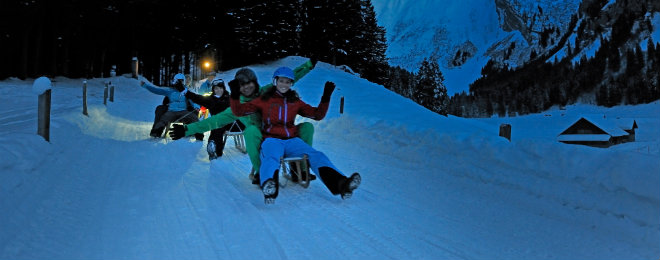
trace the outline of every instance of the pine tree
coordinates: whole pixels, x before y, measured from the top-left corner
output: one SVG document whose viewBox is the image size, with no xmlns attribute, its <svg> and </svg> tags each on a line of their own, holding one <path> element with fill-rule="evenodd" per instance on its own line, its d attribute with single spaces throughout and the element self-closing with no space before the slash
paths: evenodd
<svg viewBox="0 0 660 260">
<path fill-rule="evenodd" d="M 447 107 L 449 103 L 449 99 L 446 88 L 443 83 L 444 78 L 436 61 L 434 60 L 428 61 L 425 57 L 417 75 L 415 94 L 415 101 L 433 111 L 443 115 L 447 115 Z"/>
<path fill-rule="evenodd" d="M 374 82 L 382 84 L 385 80 L 382 76 L 387 65 L 387 61 L 385 53 L 387 47 L 385 35 L 385 29 L 377 24 L 376 15 L 371 0 L 361 0 L 360 2 L 363 20 L 362 26 L 362 37 L 358 38 L 357 41 L 358 45 L 352 47 L 357 48 L 357 55 L 364 55 L 361 60 L 357 60 L 357 64 L 353 65 L 363 69 L 363 77 Z M 360 53 L 361 46 L 364 46 L 363 53 Z"/>
</svg>

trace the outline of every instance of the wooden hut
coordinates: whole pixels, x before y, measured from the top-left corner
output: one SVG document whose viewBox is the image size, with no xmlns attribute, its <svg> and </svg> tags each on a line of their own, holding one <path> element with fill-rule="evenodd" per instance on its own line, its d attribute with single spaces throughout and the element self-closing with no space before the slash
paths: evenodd
<svg viewBox="0 0 660 260">
<path fill-rule="evenodd" d="M 635 137 L 634 134 L 637 127 L 635 120 L 621 119 L 615 120 L 582 117 L 557 136 L 558 141 L 569 144 L 576 144 L 587 145 L 597 147 L 607 147 L 625 142 L 634 141 Z"/>
</svg>

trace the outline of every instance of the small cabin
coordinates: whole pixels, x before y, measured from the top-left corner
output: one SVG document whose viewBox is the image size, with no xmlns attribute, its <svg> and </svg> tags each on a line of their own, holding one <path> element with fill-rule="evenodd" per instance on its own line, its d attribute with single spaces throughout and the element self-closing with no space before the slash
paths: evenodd
<svg viewBox="0 0 660 260">
<path fill-rule="evenodd" d="M 637 126 L 635 119 L 615 119 L 609 120 L 605 118 L 599 119 L 582 117 L 557 136 L 558 141 L 569 144 L 576 144 L 587 145 L 597 147 L 607 147 L 626 142 L 631 142 L 635 140 L 635 130 Z"/>
</svg>

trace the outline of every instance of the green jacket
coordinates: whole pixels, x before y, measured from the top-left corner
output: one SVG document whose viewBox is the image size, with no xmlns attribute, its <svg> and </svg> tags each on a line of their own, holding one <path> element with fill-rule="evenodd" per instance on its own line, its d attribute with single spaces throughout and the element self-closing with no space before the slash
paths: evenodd
<svg viewBox="0 0 660 260">
<path fill-rule="evenodd" d="M 222 127 L 233 122 L 238 119 L 247 127 L 251 125 L 255 126 L 259 128 L 261 121 L 261 114 L 257 113 L 241 117 L 235 116 L 231 110 L 231 108 L 227 108 L 227 109 L 204 120 L 193 123 L 187 125 L 187 129 L 185 133 L 186 136 L 192 135 L 198 133 L 203 133 L 218 128 Z M 295 77 L 294 82 L 296 82 L 312 70 L 313 67 L 311 61 L 308 61 L 294 69 L 294 75 Z M 259 88 L 259 93 L 258 97 L 273 87 L 272 83 Z M 240 99 L 241 103 L 245 103 L 251 101 L 255 97 L 246 97 L 241 94 Z"/>
</svg>

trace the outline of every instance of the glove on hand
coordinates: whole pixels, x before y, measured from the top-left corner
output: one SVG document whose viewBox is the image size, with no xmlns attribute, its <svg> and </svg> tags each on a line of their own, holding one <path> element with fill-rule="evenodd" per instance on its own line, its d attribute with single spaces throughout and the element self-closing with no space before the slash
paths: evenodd
<svg viewBox="0 0 660 260">
<path fill-rule="evenodd" d="M 333 82 L 327 81 L 325 84 L 324 90 L 323 94 L 321 98 L 321 102 L 325 103 L 329 102 L 332 94 L 335 88 L 335 84 Z"/>
<path fill-rule="evenodd" d="M 170 130 L 169 129 L 169 133 L 170 137 L 174 140 L 177 140 L 185 136 L 185 133 L 187 129 L 186 125 L 174 124 Z"/>
<path fill-rule="evenodd" d="M 235 79 L 234 79 L 230 81 L 229 80 L 228 84 L 230 88 L 231 94 L 230 92 L 230 97 L 233 99 L 239 99 L 240 97 L 240 86 L 239 82 Z"/>
</svg>

